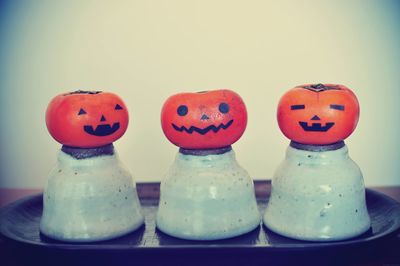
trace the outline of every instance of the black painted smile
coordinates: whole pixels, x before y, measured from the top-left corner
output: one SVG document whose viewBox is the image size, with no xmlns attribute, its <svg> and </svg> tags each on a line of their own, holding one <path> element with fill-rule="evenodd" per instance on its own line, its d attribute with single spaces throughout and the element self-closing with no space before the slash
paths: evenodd
<svg viewBox="0 0 400 266">
<path fill-rule="evenodd" d="M 308 126 L 308 123 L 306 122 L 299 122 L 300 126 L 304 129 L 302 130 L 308 131 L 325 132 L 329 130 L 335 123 L 331 122 L 325 124 L 325 126 L 322 126 L 321 123 L 312 123 L 312 126 Z"/>
<path fill-rule="evenodd" d="M 84 131 L 89 134 L 91 135 L 98 136 L 107 136 L 112 134 L 117 131 L 120 127 L 120 123 L 118 121 L 111 126 L 110 124 L 98 125 L 95 130 L 94 128 L 93 130 L 93 126 L 87 125 L 84 126 Z"/>
<path fill-rule="evenodd" d="M 225 130 L 232 125 L 233 121 L 234 120 L 230 120 L 225 126 L 222 122 L 219 126 L 211 125 L 203 129 L 193 126 L 192 125 L 189 129 L 184 126 L 179 127 L 172 123 L 173 128 L 178 131 L 181 132 L 185 131 L 186 132 L 191 135 L 194 131 L 202 135 L 204 135 L 210 131 L 211 130 L 215 132 L 215 133 L 219 131 L 220 129 L 224 129 Z"/>
</svg>

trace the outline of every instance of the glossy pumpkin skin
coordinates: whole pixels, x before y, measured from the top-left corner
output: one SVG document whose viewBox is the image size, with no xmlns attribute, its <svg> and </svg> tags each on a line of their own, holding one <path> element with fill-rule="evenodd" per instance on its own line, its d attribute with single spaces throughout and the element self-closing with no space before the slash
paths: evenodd
<svg viewBox="0 0 400 266">
<path fill-rule="evenodd" d="M 99 147 L 113 142 L 120 138 L 125 132 L 127 128 L 129 119 L 128 111 L 125 104 L 120 97 L 115 94 L 107 92 L 87 91 L 77 91 L 75 92 L 61 94 L 52 99 L 48 106 L 46 113 L 46 124 L 49 132 L 55 140 L 64 145 L 81 148 L 90 148 Z"/>
<path fill-rule="evenodd" d="M 328 84 L 305 84 L 294 88 L 285 93 L 281 98 L 278 107 L 277 114 L 277 118 L 280 129 L 286 137 L 294 141 L 305 144 L 318 145 L 328 145 L 345 139 L 353 132 L 357 125 L 359 117 L 359 103 L 354 93 L 348 88 L 342 85 Z"/>
<path fill-rule="evenodd" d="M 247 123 L 247 112 L 246 107 L 241 97 L 236 93 L 230 90 L 224 89 L 211 91 L 192 93 L 179 93 L 168 98 L 164 104 L 161 113 L 161 122 L 163 131 L 166 137 L 175 145 L 186 149 L 208 149 L 219 148 L 231 145 L 241 137 L 245 130 Z"/>
</svg>

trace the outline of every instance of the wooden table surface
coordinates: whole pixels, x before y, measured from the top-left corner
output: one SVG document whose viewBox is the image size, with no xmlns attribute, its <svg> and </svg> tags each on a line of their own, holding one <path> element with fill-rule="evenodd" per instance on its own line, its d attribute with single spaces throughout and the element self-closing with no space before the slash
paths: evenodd
<svg viewBox="0 0 400 266">
<path fill-rule="evenodd" d="M 366 264 L 356 264 L 359 265 L 396 265 L 400 266 L 400 234 L 388 241 L 382 244 L 384 249 L 387 250 L 384 255 L 376 258 L 376 260 Z M 0 189 L 0 207 L 4 206 L 14 201 L 29 195 L 37 194 L 43 191 L 40 189 Z M 20 266 L 20 264 L 15 263 L 14 257 L 19 255 L 19 251 L 14 248 L 10 247 L 10 243 L 0 238 L 0 265 Z M 137 186 L 138 193 L 143 198 L 157 198 L 159 195 L 159 183 L 138 183 Z M 389 187 L 369 187 L 375 190 L 385 194 L 400 202 L 400 186 L 393 186 Z M 259 197 L 267 197 L 270 193 L 271 185 L 269 181 L 255 181 L 255 185 L 256 195 Z M 83 264 L 87 266 L 87 263 Z"/>
</svg>

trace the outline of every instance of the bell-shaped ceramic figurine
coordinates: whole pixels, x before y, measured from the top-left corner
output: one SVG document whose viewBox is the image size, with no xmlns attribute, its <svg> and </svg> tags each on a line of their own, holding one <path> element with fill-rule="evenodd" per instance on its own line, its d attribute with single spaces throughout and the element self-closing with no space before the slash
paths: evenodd
<svg viewBox="0 0 400 266">
<path fill-rule="evenodd" d="M 231 90 L 215 90 L 195 93 L 182 93 L 171 96 L 164 104 L 161 115 L 162 128 L 167 138 L 174 144 L 180 148 L 173 164 L 170 168 L 161 184 L 161 192 L 158 212 L 156 221 L 158 229 L 165 233 L 179 238 L 197 240 L 211 240 L 229 238 L 249 232 L 259 226 L 261 220 L 258 210 L 254 190 L 253 182 L 249 175 L 237 162 L 231 145 L 239 139 L 245 130 L 247 122 L 247 113 L 245 105 L 240 96 Z"/>
<path fill-rule="evenodd" d="M 357 98 L 352 91 L 343 85 L 325 84 L 308 84 L 293 88 L 284 94 L 279 103 L 277 117 L 280 129 L 291 142 L 286 152 L 286 157 L 276 171 L 272 180 L 272 189 L 268 205 L 263 220 L 265 225 L 274 232 L 295 239 L 314 241 L 331 241 L 347 239 L 362 234 L 370 228 L 370 220 L 366 206 L 364 185 L 362 173 L 357 165 L 349 156 L 347 147 L 343 141 L 355 130 L 359 116 L 359 106 Z"/>
<path fill-rule="evenodd" d="M 111 239 L 128 233 L 140 227 L 144 221 L 135 185 L 131 175 L 122 165 L 115 151 L 112 143 L 121 137 L 127 129 L 129 117 L 126 106 L 118 96 L 112 93 L 96 91 L 77 91 L 56 96 L 49 104 L 46 114 L 46 125 L 52 137 L 63 145 L 58 154 L 58 162 L 50 173 L 44 190 L 43 201 L 43 213 L 40 225 L 40 232 L 48 237 L 62 241 L 75 242 L 87 242 Z"/>
</svg>

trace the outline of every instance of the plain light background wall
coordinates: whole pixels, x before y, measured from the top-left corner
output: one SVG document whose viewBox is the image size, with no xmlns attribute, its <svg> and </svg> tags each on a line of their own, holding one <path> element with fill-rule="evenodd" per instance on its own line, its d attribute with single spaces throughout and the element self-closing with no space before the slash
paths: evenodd
<svg viewBox="0 0 400 266">
<path fill-rule="evenodd" d="M 289 141 L 279 132 L 275 117 L 277 101 L 284 92 L 298 84 L 323 82 L 345 84 L 357 94 L 361 105 L 361 115 L 358 128 L 347 141 L 351 156 L 361 167 L 367 185 L 400 185 L 400 179 L 400 1 L 354 1 L 227 1 L 18 1 L 2 1 L 0 15 L 0 116 L 1 126 L 0 153 L 1 187 L 42 187 L 56 159 L 56 154 L 60 146 L 47 133 L 44 116 L 48 102 L 58 93 L 80 89 L 90 89 L 112 91 L 120 95 L 128 106 L 131 118 L 127 133 L 115 145 L 122 160 L 140 182 L 161 180 L 178 149 L 168 142 L 161 131 L 159 117 L 162 104 L 169 95 L 183 91 L 194 91 L 227 88 L 233 89 L 242 96 L 248 106 L 249 122 L 245 134 L 234 146 L 239 161 L 256 180 L 270 178 L 283 156 Z"/>
</svg>

